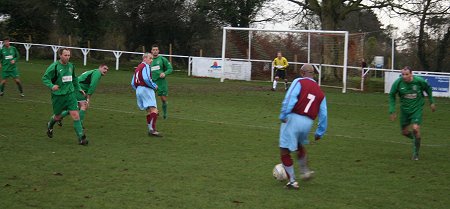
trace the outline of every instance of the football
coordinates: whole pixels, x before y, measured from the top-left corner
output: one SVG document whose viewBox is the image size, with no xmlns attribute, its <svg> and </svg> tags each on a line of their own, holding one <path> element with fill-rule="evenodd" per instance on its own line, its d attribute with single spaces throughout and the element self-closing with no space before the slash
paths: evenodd
<svg viewBox="0 0 450 209">
<path fill-rule="evenodd" d="M 273 176 L 276 180 L 281 181 L 287 180 L 288 178 L 288 177 L 283 165 L 281 164 L 277 164 L 273 169 Z"/>
</svg>

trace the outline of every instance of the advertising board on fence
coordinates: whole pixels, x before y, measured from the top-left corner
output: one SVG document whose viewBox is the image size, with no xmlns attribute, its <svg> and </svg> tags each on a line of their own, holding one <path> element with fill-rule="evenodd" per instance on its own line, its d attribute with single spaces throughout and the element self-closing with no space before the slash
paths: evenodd
<svg viewBox="0 0 450 209">
<path fill-rule="evenodd" d="M 450 76 L 438 75 L 417 75 L 424 78 L 432 88 L 433 94 L 433 96 L 442 97 L 450 97 Z M 385 93 L 389 93 L 392 85 L 396 79 L 400 77 L 402 73 L 396 72 L 385 72 Z M 413 74 L 416 75 L 418 74 Z"/>
<path fill-rule="evenodd" d="M 250 81 L 251 79 L 251 63 L 242 61 L 225 61 L 225 67 L 223 64 L 221 59 L 216 58 L 212 58 L 194 57 L 192 60 L 192 76 L 203 77 L 222 78 L 222 69 L 224 74 L 225 79 L 239 80 L 243 80 Z"/>
</svg>

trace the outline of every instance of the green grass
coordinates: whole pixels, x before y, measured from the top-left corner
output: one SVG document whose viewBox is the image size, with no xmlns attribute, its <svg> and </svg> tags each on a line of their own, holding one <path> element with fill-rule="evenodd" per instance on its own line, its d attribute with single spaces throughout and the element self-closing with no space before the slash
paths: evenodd
<svg viewBox="0 0 450 209">
<path fill-rule="evenodd" d="M 170 75 L 169 120 L 158 119 L 158 128 L 164 135 L 163 139 L 146 136 L 145 113 L 137 110 L 134 92 L 130 87 L 131 72 L 111 70 L 102 80 L 92 100 L 85 123 L 90 144 L 86 147 L 78 145 L 70 118 L 65 118 L 63 127 L 55 127 L 54 139 L 47 139 L 45 125 L 51 114 L 50 93 L 41 83 L 40 79 L 49 62 L 37 61 L 33 63 L 19 63 L 26 96 L 21 99 L 13 82 L 9 79 L 5 95 L 0 98 L 0 150 L 2 162 L 0 168 L 0 208 L 227 208 L 448 208 L 450 189 L 450 141 L 448 123 L 450 116 L 450 99 L 437 98 L 437 113 L 431 113 L 429 108 L 425 108 L 422 130 L 423 142 L 420 161 L 410 161 L 412 146 L 408 140 L 400 135 L 399 124 L 388 120 L 387 107 L 387 95 L 379 93 L 366 93 L 350 92 L 343 95 L 339 89 L 324 89 L 327 95 L 329 114 L 329 128 L 325 137 L 317 144 L 308 146 L 308 150 L 311 168 L 316 171 L 316 178 L 308 182 L 301 182 L 301 191 L 288 191 L 283 188 L 283 183 L 275 181 L 271 175 L 272 167 L 279 162 L 278 136 L 279 130 L 278 114 L 283 96 L 282 92 L 270 92 L 270 83 L 261 83 L 230 81 L 222 83 L 215 79 L 201 79 L 189 78 L 183 72 Z M 78 67 L 77 74 L 94 67 Z"/>
</svg>

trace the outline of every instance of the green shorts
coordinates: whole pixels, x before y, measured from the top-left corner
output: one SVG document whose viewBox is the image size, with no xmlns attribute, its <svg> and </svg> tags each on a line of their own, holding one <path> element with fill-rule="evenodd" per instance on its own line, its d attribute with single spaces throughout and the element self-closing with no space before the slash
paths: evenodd
<svg viewBox="0 0 450 209">
<path fill-rule="evenodd" d="M 400 122 L 401 128 L 403 128 L 409 125 L 414 124 L 421 125 L 422 121 L 422 109 L 421 109 L 411 113 L 409 113 L 401 112 L 400 117 Z"/>
<path fill-rule="evenodd" d="M 13 78 L 17 78 L 19 77 L 19 73 L 17 69 L 15 68 L 12 69 L 14 70 L 2 71 L 2 79 L 6 79 L 10 77 Z"/>
<path fill-rule="evenodd" d="M 75 93 L 68 93 L 70 94 L 62 95 L 56 95 L 52 94 L 52 102 L 53 112 L 55 115 L 59 115 L 60 114 L 65 110 L 71 111 L 76 110 L 78 110 L 78 102 L 77 102 Z"/>
<path fill-rule="evenodd" d="M 157 92 L 158 97 L 159 96 L 168 96 L 168 87 L 167 80 L 165 79 L 159 79 L 154 82 L 157 84 L 158 87 Z"/>
<path fill-rule="evenodd" d="M 75 94 L 76 94 L 76 98 L 78 102 L 82 101 L 86 101 L 88 99 L 80 92 L 82 91 L 76 91 Z"/>
</svg>

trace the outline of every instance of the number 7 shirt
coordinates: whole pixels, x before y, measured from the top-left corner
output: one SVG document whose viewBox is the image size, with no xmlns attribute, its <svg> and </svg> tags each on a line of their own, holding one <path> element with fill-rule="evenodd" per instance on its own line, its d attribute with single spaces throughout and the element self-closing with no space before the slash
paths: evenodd
<svg viewBox="0 0 450 209">
<path fill-rule="evenodd" d="M 319 117 L 318 127 L 316 131 L 316 136 L 321 137 L 324 133 L 327 128 L 327 108 L 326 99 L 324 94 L 317 83 L 311 78 L 298 78 L 293 81 L 291 86 L 287 92 L 284 99 L 282 103 L 281 112 L 279 118 L 281 121 L 285 121 L 288 115 L 289 114 L 293 113 L 306 116 L 313 120 Z"/>
</svg>

